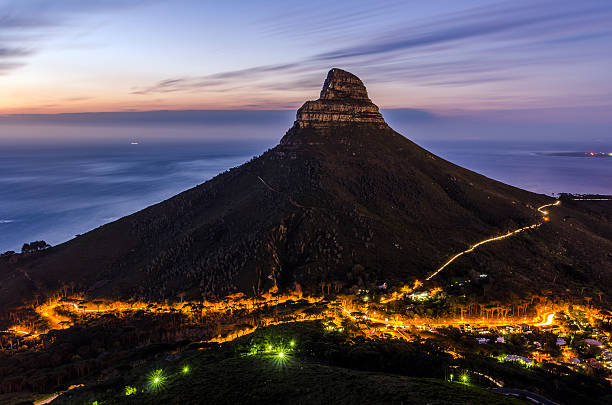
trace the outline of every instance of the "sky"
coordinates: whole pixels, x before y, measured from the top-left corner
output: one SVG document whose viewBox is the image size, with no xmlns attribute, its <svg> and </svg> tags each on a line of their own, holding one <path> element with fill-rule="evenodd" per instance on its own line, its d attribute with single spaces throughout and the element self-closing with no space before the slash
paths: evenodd
<svg viewBox="0 0 612 405">
<path fill-rule="evenodd" d="M 328 1 L 232 1 L 216 2 L 201 0 L 0 0 L 0 115 L 19 114 L 146 111 L 151 110 L 294 110 L 308 99 L 316 99 L 327 71 L 334 66 L 356 73 L 366 84 L 372 100 L 383 109 L 407 108 L 444 115 L 470 114 L 521 120 L 612 123 L 612 2 L 608 0 L 500 0 Z"/>
</svg>

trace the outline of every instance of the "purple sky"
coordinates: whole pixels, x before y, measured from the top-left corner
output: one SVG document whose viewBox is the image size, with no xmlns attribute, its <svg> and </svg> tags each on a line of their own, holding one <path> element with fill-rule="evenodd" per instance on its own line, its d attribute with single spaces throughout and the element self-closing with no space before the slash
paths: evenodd
<svg viewBox="0 0 612 405">
<path fill-rule="evenodd" d="M 328 68 L 339 67 L 352 71 L 365 81 L 372 98 L 382 109 L 412 108 L 444 115 L 475 115 L 530 120 L 544 120 L 609 124 L 612 120 L 612 3 L 608 0 L 532 0 L 492 1 L 478 0 L 376 1 L 290 1 L 214 2 L 190 0 L 129 1 L 125 0 L 0 0 L 0 114 L 203 109 L 251 109 L 258 110 L 295 109 L 307 99 L 316 98 Z"/>
</svg>

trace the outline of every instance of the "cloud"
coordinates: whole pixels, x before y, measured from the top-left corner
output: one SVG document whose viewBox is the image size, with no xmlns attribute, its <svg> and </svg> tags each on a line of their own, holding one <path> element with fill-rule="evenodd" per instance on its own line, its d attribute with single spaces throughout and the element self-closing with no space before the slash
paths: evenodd
<svg viewBox="0 0 612 405">
<path fill-rule="evenodd" d="M 284 72 L 298 72 L 303 70 L 304 66 L 299 63 L 289 63 L 285 64 L 280 64 L 264 65 L 245 69 L 228 71 L 197 77 L 172 78 L 163 80 L 149 87 L 141 88 L 135 88 L 131 94 L 145 95 L 156 93 L 185 92 L 206 89 L 209 91 L 224 92 L 230 91 L 244 86 L 250 81 L 255 80 L 273 73 Z"/>
<path fill-rule="evenodd" d="M 506 41 L 510 39 L 522 39 L 538 37 L 562 37 L 568 34 L 558 30 L 561 26 L 570 29 L 587 30 L 591 27 L 597 28 L 597 23 L 605 23 L 612 15 L 612 6 L 606 2 L 586 0 L 582 2 L 569 2 L 564 3 L 556 1 L 522 2 L 515 1 L 491 6 L 485 6 L 464 11 L 451 16 L 434 19 L 428 23 L 392 31 L 382 35 L 372 41 L 362 44 L 340 48 L 315 55 L 316 60 L 331 60 L 388 53 L 444 44 L 451 42 L 495 36 Z"/>
<path fill-rule="evenodd" d="M 349 8 L 343 1 L 333 2 L 326 0 L 313 0 L 293 7 L 286 6 L 282 7 L 282 12 L 271 14 L 254 22 L 263 34 L 271 37 L 296 38 L 303 37 L 306 31 L 309 37 L 324 37 L 328 41 L 350 33 L 361 32 L 378 19 L 385 20 L 394 13 L 401 12 L 406 3 L 402 1 L 386 1 L 380 0 L 374 3 L 370 1 L 352 1 Z"/>
<path fill-rule="evenodd" d="M 12 63 L 0 62 L 0 75 L 2 75 L 8 73 L 8 72 L 21 67 L 24 65 L 20 63 Z"/>
<path fill-rule="evenodd" d="M 31 51 L 27 49 L 21 48 L 4 48 L 0 47 L 0 58 L 10 58 L 26 56 L 32 53 L 31 52 Z"/>
<path fill-rule="evenodd" d="M 601 47 L 580 46 L 579 42 L 604 41 L 612 36 L 612 3 L 594 0 L 573 1 L 531 0 L 511 0 L 450 12 L 444 12 L 424 18 L 409 20 L 412 5 L 408 2 L 396 2 L 377 8 L 368 3 L 357 4 L 350 8 L 343 4 L 334 4 L 324 7 L 309 5 L 287 6 L 282 12 L 256 21 L 262 32 L 271 36 L 313 38 L 319 51 L 296 60 L 197 77 L 171 77 L 147 87 L 134 88 L 133 93 L 144 95 L 175 92 L 248 93 L 268 97 L 269 103 L 287 104 L 287 91 L 317 90 L 326 71 L 334 66 L 351 70 L 372 84 L 385 82 L 402 83 L 419 86 L 454 88 L 487 84 L 492 86 L 527 80 L 535 72 L 542 72 L 550 68 L 603 59 Z"/>
<path fill-rule="evenodd" d="M 39 50 L 43 42 L 53 36 L 60 27 L 79 23 L 79 17 L 97 12 L 137 6 L 148 3 L 143 0 L 136 1 L 114 0 L 98 0 L 94 1 L 76 0 L 20 0 L 12 1 L 0 2 L 0 73 L 7 73 L 26 64 L 27 57 Z"/>
</svg>

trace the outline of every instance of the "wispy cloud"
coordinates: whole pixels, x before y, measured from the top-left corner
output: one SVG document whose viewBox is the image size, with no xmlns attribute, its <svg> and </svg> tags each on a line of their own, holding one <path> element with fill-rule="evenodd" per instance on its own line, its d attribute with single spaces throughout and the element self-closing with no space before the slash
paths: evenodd
<svg viewBox="0 0 612 405">
<path fill-rule="evenodd" d="M 280 72 L 285 73 L 289 72 L 298 73 L 306 68 L 299 63 L 288 63 L 286 64 L 265 65 L 245 69 L 237 70 L 227 71 L 205 76 L 195 77 L 172 78 L 163 80 L 149 87 L 141 88 L 135 88 L 131 94 L 136 94 L 145 95 L 155 93 L 186 92 L 195 91 L 205 89 L 209 91 L 224 92 L 246 86 L 253 80 L 257 80 L 268 75 Z"/>
<path fill-rule="evenodd" d="M 271 37 L 296 38 L 303 37 L 306 32 L 309 37 L 317 38 L 322 37 L 327 41 L 333 40 L 351 33 L 362 32 L 372 25 L 376 26 L 376 21 L 388 19 L 392 14 L 405 11 L 406 2 L 396 0 L 392 1 L 380 0 L 376 2 L 366 1 L 352 1 L 349 8 L 345 2 L 330 2 L 326 0 L 313 0 L 306 3 L 301 2 L 296 6 L 289 6 L 283 7 L 283 11 L 271 14 L 252 23 L 265 35 Z"/>
<path fill-rule="evenodd" d="M 583 32 L 597 26 L 610 28 L 611 5 L 607 2 L 587 0 L 586 1 L 565 3 L 548 1 L 527 2 L 516 1 L 480 7 L 433 19 L 429 23 L 393 30 L 383 34 L 369 42 L 352 46 L 344 47 L 316 55 L 314 59 L 325 60 L 365 56 L 408 50 L 466 40 L 474 40 L 485 38 L 501 41 L 552 38 L 562 39 L 571 35 L 577 31 Z"/>
<path fill-rule="evenodd" d="M 97 12 L 137 6 L 147 3 L 143 0 L 134 1 L 108 0 L 85 1 L 81 0 L 55 0 L 51 1 L 39 0 L 21 0 L 9 1 L 0 2 L 0 73 L 5 73 L 23 66 L 27 63 L 27 57 L 37 52 L 45 41 L 55 34 L 55 30 L 63 26 L 78 23 L 80 17 Z"/>
<path fill-rule="evenodd" d="M 8 72 L 23 66 L 23 65 L 24 64 L 12 62 L 14 63 L 6 62 L 0 62 L 0 75 L 5 74 Z"/>
<path fill-rule="evenodd" d="M 21 48 L 0 48 L 0 58 L 4 58 L 19 57 L 25 56 L 31 54 L 31 51 L 27 49 Z"/>
<path fill-rule="evenodd" d="M 303 59 L 197 77 L 175 77 L 160 81 L 148 87 L 135 88 L 133 93 L 143 95 L 174 92 L 238 92 L 247 90 L 267 94 L 272 104 L 282 102 L 286 90 L 315 89 L 321 85 L 321 75 L 332 66 L 348 68 L 363 76 L 370 84 L 390 81 L 430 87 L 459 87 L 505 84 L 527 80 L 532 72 L 585 61 L 589 58 L 601 58 L 601 48 L 582 47 L 575 43 L 604 40 L 612 38 L 612 3 L 598 0 L 568 1 L 536 0 L 512 0 L 450 12 L 441 13 L 425 18 L 410 20 L 411 3 L 403 2 L 386 3 L 378 9 L 367 2 L 348 9 L 345 4 L 324 7 L 288 6 L 282 12 L 257 21 L 265 35 L 314 38 L 343 38 L 319 43 L 316 48 L 324 51 L 304 55 Z M 374 32 L 370 22 L 380 16 L 387 18 L 394 23 L 376 25 Z M 366 34 L 356 35 L 359 30 L 365 30 Z"/>
</svg>

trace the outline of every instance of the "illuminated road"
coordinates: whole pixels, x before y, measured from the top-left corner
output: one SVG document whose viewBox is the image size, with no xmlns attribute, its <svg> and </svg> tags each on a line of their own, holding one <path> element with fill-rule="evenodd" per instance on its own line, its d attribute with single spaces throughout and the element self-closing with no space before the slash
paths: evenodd
<svg viewBox="0 0 612 405">
<path fill-rule="evenodd" d="M 66 392 L 71 390 L 75 388 L 81 387 L 84 385 L 82 384 L 77 384 L 79 385 L 74 385 L 70 386 L 67 390 L 63 391 L 56 392 L 56 393 L 46 398 L 39 400 L 34 403 L 34 405 L 43 405 L 51 403 L 54 400 Z"/>
<path fill-rule="evenodd" d="M 530 229 L 534 229 L 540 227 L 542 223 L 536 224 L 520 228 L 502 235 L 483 240 L 473 245 L 469 248 L 457 254 L 450 259 L 440 267 L 434 272 L 425 279 L 430 280 L 438 274 L 445 268 L 458 258 L 465 254 L 473 252 L 478 247 L 488 243 L 505 239 Z M 539 213 L 543 215 L 543 221 L 548 221 L 549 217 L 548 216 L 549 212 L 544 209 L 551 206 L 557 206 L 561 203 L 558 199 L 555 203 L 548 204 L 538 207 L 537 210 Z"/>
<path fill-rule="evenodd" d="M 345 316 L 354 321 L 367 321 L 375 323 L 385 324 L 385 328 L 385 332 L 397 332 L 409 341 L 410 339 L 401 331 L 414 327 L 421 329 L 431 329 L 451 327 L 459 327 L 459 325 L 468 323 L 474 327 L 484 326 L 493 327 L 501 327 L 521 323 L 531 325 L 535 327 L 548 326 L 553 324 L 555 312 L 547 312 L 531 320 L 526 318 L 506 319 L 487 319 L 483 318 L 469 319 L 448 319 L 437 323 L 430 320 L 425 321 L 416 319 L 412 319 L 407 321 L 402 321 L 391 316 L 386 316 L 380 317 L 369 315 L 367 309 L 364 314 L 357 317 L 345 307 L 341 307 L 342 312 Z M 537 322 L 540 318 L 545 320 L 542 322 Z M 375 328 L 369 333 L 371 334 L 378 328 Z M 390 330 L 386 327 L 391 327 L 395 330 Z"/>
<path fill-rule="evenodd" d="M 537 404 L 548 405 L 559 405 L 559 404 L 537 394 L 532 392 L 520 389 L 506 388 L 495 388 L 491 390 L 498 393 L 504 395 L 519 396 L 523 395 L 532 402 Z"/>
<path fill-rule="evenodd" d="M 555 313 L 549 313 L 544 316 L 545 320 L 544 322 L 532 325 L 537 327 L 544 326 L 552 325 L 555 314 Z"/>
<path fill-rule="evenodd" d="M 62 394 L 62 392 L 58 392 L 60 393 L 56 393 L 49 397 L 42 400 L 38 401 L 33 404 L 37 405 L 42 405 L 51 403 L 54 400 Z"/>
<path fill-rule="evenodd" d="M 194 306 L 199 308 L 195 311 L 202 316 L 229 312 L 230 314 L 236 310 L 256 310 L 266 306 L 273 302 L 276 306 L 290 301 L 303 300 L 313 303 L 321 301 L 324 297 L 317 297 L 297 295 L 292 293 L 276 295 L 266 293 L 257 298 L 250 298 L 242 294 L 227 297 L 226 301 L 212 302 L 193 302 L 187 301 L 170 304 L 135 302 L 130 303 L 126 302 L 106 300 L 97 302 L 87 302 L 81 303 L 69 302 L 65 299 L 54 299 L 39 305 L 34 309 L 41 319 L 46 320 L 47 326 L 40 326 L 36 329 L 22 325 L 15 325 L 6 330 L 0 330 L 0 333 L 10 333 L 28 338 L 35 338 L 51 330 L 58 329 L 67 329 L 74 325 L 74 317 L 89 313 L 93 317 L 107 313 L 130 313 L 141 311 L 152 314 L 158 314 L 181 313 L 187 316 L 194 315 Z M 86 301 L 84 296 L 73 296 L 71 300 Z M 98 308 L 87 308 L 92 305 Z"/>
</svg>

